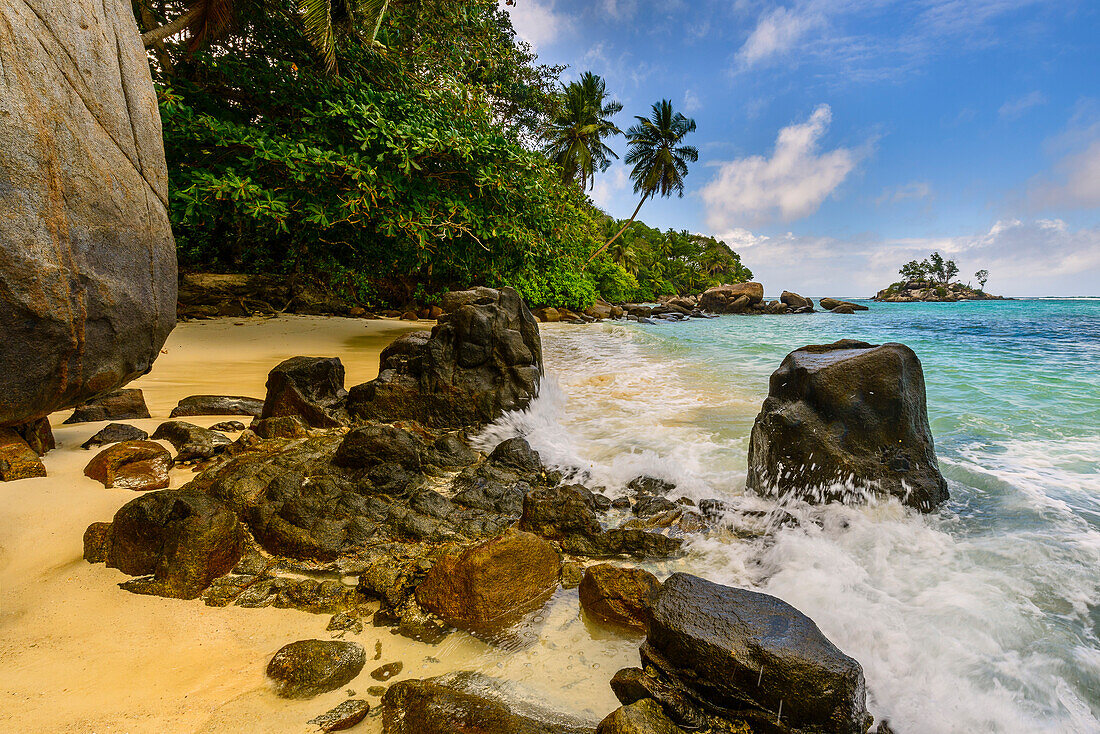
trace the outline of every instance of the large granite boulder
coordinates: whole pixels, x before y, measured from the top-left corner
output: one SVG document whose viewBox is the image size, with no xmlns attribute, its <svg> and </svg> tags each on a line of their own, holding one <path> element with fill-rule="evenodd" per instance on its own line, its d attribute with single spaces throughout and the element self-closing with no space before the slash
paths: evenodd
<svg viewBox="0 0 1100 734">
<path fill-rule="evenodd" d="M 761 303 L 764 297 L 764 292 L 762 284 L 755 282 L 716 286 L 707 290 L 699 296 L 698 305 L 700 310 L 716 314 L 744 313 L 753 305 Z"/>
<path fill-rule="evenodd" d="M 0 427 L 0 481 L 11 481 L 28 478 L 45 477 L 47 473 L 45 467 L 38 455 L 21 435 L 13 427 Z"/>
<path fill-rule="evenodd" d="M 167 178 L 156 95 L 130 3 L 119 0 L 22 0 L 0 4 L 0 304 L 0 426 L 24 423 L 111 391 L 148 371 L 175 322 L 176 288 L 175 248 L 167 214 Z"/>
<path fill-rule="evenodd" d="M 641 568 L 623 568 L 604 563 L 587 567 L 578 589 L 581 608 L 590 616 L 603 622 L 644 631 L 648 623 L 650 607 L 654 597 L 660 588 L 660 581 L 651 573 Z"/>
<path fill-rule="evenodd" d="M 790 353 L 771 377 L 769 393 L 751 431 L 746 487 L 756 492 L 785 494 L 793 492 L 813 500 L 845 499 L 853 487 L 898 497 L 904 504 L 928 512 L 948 498 L 946 483 L 939 470 L 927 417 L 924 377 L 920 361 L 909 347 L 894 343 L 879 346 L 844 339 L 833 344 L 808 346 Z"/>
<path fill-rule="evenodd" d="M 147 418 L 151 417 L 141 389 L 133 388 L 128 388 L 111 392 L 97 397 L 78 406 L 70 416 L 63 423 L 67 424 L 109 420 L 114 421 Z"/>
<path fill-rule="evenodd" d="M 270 372 L 266 383 L 267 391 L 260 418 L 265 419 L 275 417 L 296 416 L 302 419 L 308 426 L 318 428 L 330 428 L 348 423 L 344 404 L 347 394 L 344 385 L 345 370 L 339 358 L 331 358 L 298 356 L 283 361 Z"/>
<path fill-rule="evenodd" d="M 382 352 L 379 378 L 352 388 L 348 397 L 348 410 L 354 417 L 386 421 L 415 420 L 432 427 L 459 427 L 489 423 L 506 411 L 525 408 L 538 392 L 542 368 L 542 351 L 538 324 L 520 296 L 512 288 L 482 288 L 445 294 L 442 304 L 443 313 L 430 333 L 422 332 L 402 336 Z"/>
<path fill-rule="evenodd" d="M 173 464 L 171 454 L 157 442 L 143 440 L 128 440 L 116 444 L 98 453 L 85 467 L 84 474 L 90 478 L 100 482 L 107 488 L 122 488 L 140 491 L 167 488 L 170 483 L 169 472 Z"/>
<path fill-rule="evenodd" d="M 731 712 L 757 712 L 774 721 L 781 715 L 783 723 L 799 731 L 862 734 L 872 722 L 865 708 L 865 683 L 861 666 L 830 643 L 811 619 L 780 599 L 764 594 L 720 585 L 688 574 L 676 573 L 667 580 L 655 597 L 647 639 L 640 650 L 644 665 L 656 671 L 664 686 L 683 696 L 709 716 L 728 717 Z M 666 705 L 666 713 L 677 719 L 680 707 Z"/>
<path fill-rule="evenodd" d="M 309 698 L 344 686 L 359 675 L 366 663 L 366 653 L 362 646 L 354 642 L 331 640 L 308 639 L 294 642 L 284 646 L 272 657 L 266 669 L 266 674 L 274 683 L 277 695 L 292 699 Z"/>
</svg>

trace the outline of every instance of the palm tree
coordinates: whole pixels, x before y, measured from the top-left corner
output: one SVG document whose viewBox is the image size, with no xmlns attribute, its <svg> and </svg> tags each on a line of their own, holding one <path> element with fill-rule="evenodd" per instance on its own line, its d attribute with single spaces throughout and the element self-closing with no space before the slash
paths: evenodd
<svg viewBox="0 0 1100 734">
<path fill-rule="evenodd" d="M 336 40 L 339 35 L 352 33 L 361 28 L 371 28 L 371 42 L 376 39 L 390 0 L 298 0 L 297 5 L 302 18 L 304 32 L 308 40 L 321 55 L 328 71 L 337 73 L 336 53 Z M 187 10 L 161 26 L 147 30 L 142 35 L 143 45 L 147 48 L 156 46 L 168 38 L 187 31 L 189 38 L 189 47 L 194 50 L 226 33 L 233 24 L 236 9 L 234 0 L 189 0 L 186 4 Z M 141 0 L 140 8 L 143 24 L 148 25 L 152 15 L 146 0 Z"/>
<path fill-rule="evenodd" d="M 609 255 L 614 263 L 618 264 L 627 272 L 631 274 L 636 274 L 638 267 L 638 256 L 636 251 L 632 245 L 622 238 L 609 251 Z"/>
<path fill-rule="evenodd" d="M 605 171 L 610 165 L 611 159 L 619 157 L 602 141 L 606 138 L 623 132 L 609 119 L 622 110 L 622 103 L 607 100 L 606 84 L 602 77 L 586 71 L 579 79 L 564 88 L 561 110 L 555 117 L 544 137 L 543 152 L 560 167 L 563 182 L 575 181 L 578 177 L 582 188 L 589 188 L 594 182 L 595 170 Z"/>
<path fill-rule="evenodd" d="M 601 253 L 625 231 L 635 219 L 646 200 L 656 193 L 666 198 L 675 192 L 682 198 L 684 191 L 683 178 L 689 173 L 687 163 L 698 161 L 698 151 L 694 147 L 681 145 L 683 138 L 696 129 L 695 121 L 673 111 L 672 103 L 669 99 L 653 104 L 650 118 L 636 117 L 638 123 L 627 130 L 628 150 L 625 162 L 634 165 L 630 175 L 634 183 L 634 193 L 643 193 L 639 204 L 625 225 L 606 243 L 589 257 L 589 262 Z"/>
</svg>

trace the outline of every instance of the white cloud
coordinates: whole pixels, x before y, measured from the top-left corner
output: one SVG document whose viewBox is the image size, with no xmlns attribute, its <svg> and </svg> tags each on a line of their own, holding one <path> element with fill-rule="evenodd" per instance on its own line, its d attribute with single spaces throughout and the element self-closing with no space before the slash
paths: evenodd
<svg viewBox="0 0 1100 734">
<path fill-rule="evenodd" d="M 779 7 L 762 15 L 758 21 L 757 25 L 735 56 L 740 67 L 744 69 L 770 60 L 789 51 L 813 28 L 820 23 L 821 17 L 816 13 L 807 9 L 788 9 L 784 7 Z"/>
<path fill-rule="evenodd" d="M 637 0 L 601 0 L 600 7 L 603 13 L 608 16 L 617 20 L 626 20 L 633 17 L 637 9 Z"/>
<path fill-rule="evenodd" d="M 564 34 L 572 29 L 572 21 L 568 16 L 555 10 L 556 0 L 524 0 L 513 5 L 508 5 L 502 0 L 498 0 L 498 5 L 509 13 L 516 35 L 536 49 L 543 48 L 554 43 Z"/>
<path fill-rule="evenodd" d="M 894 187 L 887 187 L 883 192 L 876 200 L 876 205 L 881 205 L 885 203 L 898 203 L 908 200 L 922 200 L 931 197 L 932 191 L 930 184 L 926 182 L 914 181 Z"/>
<path fill-rule="evenodd" d="M 1001 118 L 1007 120 L 1013 120 L 1018 118 L 1024 114 L 1029 109 L 1045 104 L 1047 100 L 1045 96 L 1039 91 L 1032 91 L 1030 93 L 1007 100 L 1000 108 L 998 113 Z"/>
<path fill-rule="evenodd" d="M 1029 203 L 1036 209 L 1088 209 L 1100 207 L 1100 113 L 1086 105 L 1071 121 L 1067 131 L 1057 138 L 1058 148 L 1065 151 L 1051 173 L 1033 179 L 1028 194 Z"/>
<path fill-rule="evenodd" d="M 707 207 L 707 224 L 717 231 L 727 231 L 739 226 L 754 226 L 777 220 L 790 221 L 812 214 L 855 168 L 861 156 L 860 152 L 845 147 L 819 153 L 819 142 L 831 120 L 830 106 L 819 105 L 806 122 L 791 125 L 779 131 L 772 157 L 752 156 L 720 164 L 718 174 L 703 190 L 702 195 Z"/>
<path fill-rule="evenodd" d="M 683 112 L 689 115 L 699 111 L 703 107 L 702 102 L 698 95 L 691 89 L 685 90 L 683 105 Z"/>
<path fill-rule="evenodd" d="M 621 204 L 622 195 L 629 190 L 631 183 L 629 177 L 629 170 L 624 164 L 615 162 L 606 172 L 598 172 L 595 177 L 595 183 L 589 194 L 592 199 L 598 207 L 605 211 L 610 212 L 615 210 L 616 206 Z"/>
</svg>

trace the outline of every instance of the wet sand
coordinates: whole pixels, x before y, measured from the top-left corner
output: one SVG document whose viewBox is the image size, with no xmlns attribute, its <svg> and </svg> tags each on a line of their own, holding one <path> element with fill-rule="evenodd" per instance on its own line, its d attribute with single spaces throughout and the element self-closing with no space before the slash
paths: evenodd
<svg viewBox="0 0 1100 734">
<path fill-rule="evenodd" d="M 373 668 L 400 659 L 405 670 L 393 680 L 433 676 L 452 670 L 475 669 L 536 687 L 544 703 L 598 720 L 615 706 L 607 681 L 617 668 L 637 663 L 637 642 L 587 628 L 577 611 L 576 591 L 561 591 L 512 648 L 496 648 L 457 632 L 438 646 L 422 645 L 368 624 L 362 634 L 346 636 L 365 646 L 369 660 L 361 676 L 344 688 L 306 701 L 287 701 L 274 696 L 263 674 L 270 656 L 284 644 L 299 639 L 332 637 L 325 629 L 330 616 L 280 609 L 210 608 L 201 603 L 137 595 L 119 589 L 124 573 L 82 561 L 82 534 L 90 522 L 110 520 L 116 509 L 136 496 L 128 490 L 106 489 L 81 473 L 95 452 L 78 448 L 106 422 L 61 426 L 69 411 L 51 416 L 58 447 L 44 458 L 49 477 L 0 484 L 0 704 L 0 732 L 114 732 L 317 732 L 307 721 L 349 697 L 348 689 L 376 706 L 378 698 L 367 695 Z M 142 388 L 153 418 L 126 422 L 152 433 L 181 398 L 194 394 L 236 394 L 263 398 L 267 372 L 281 360 L 294 355 L 339 356 L 346 367 L 348 386 L 376 377 L 379 351 L 397 335 L 432 323 L 285 316 L 277 319 L 221 319 L 180 324 L 169 338 L 152 372 L 130 385 Z M 172 471 L 172 488 L 186 483 L 194 475 L 186 467 Z M 380 717 L 372 716 L 353 731 L 380 732 Z M 227 417 L 188 418 L 206 427 Z M 371 660 L 378 641 L 382 643 L 381 660 Z"/>
</svg>

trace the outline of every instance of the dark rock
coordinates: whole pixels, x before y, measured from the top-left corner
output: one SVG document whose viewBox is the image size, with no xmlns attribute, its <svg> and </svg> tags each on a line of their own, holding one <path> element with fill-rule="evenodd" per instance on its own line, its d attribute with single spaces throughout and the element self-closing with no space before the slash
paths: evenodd
<svg viewBox="0 0 1100 734">
<path fill-rule="evenodd" d="M 108 393 L 85 403 L 78 407 L 70 417 L 63 424 L 109 420 L 123 420 L 147 418 L 151 417 L 140 389 L 123 389 Z"/>
<path fill-rule="evenodd" d="M 403 669 L 403 662 L 397 661 L 380 666 L 372 671 L 370 675 L 374 679 L 381 682 L 387 681 L 400 673 Z"/>
<path fill-rule="evenodd" d="M 83 559 L 90 563 L 98 563 L 107 561 L 111 523 L 97 522 L 89 525 L 83 536 Z"/>
<path fill-rule="evenodd" d="M 126 424 L 111 423 L 98 432 L 80 446 L 84 449 L 90 449 L 105 445 L 127 441 L 144 441 L 149 437 L 146 431 Z"/>
<path fill-rule="evenodd" d="M 457 433 L 446 433 L 434 442 L 424 457 L 424 461 L 445 469 L 453 469 L 468 466 L 477 462 L 481 455 L 469 447 Z"/>
<path fill-rule="evenodd" d="M 217 423 L 210 426 L 210 430 L 226 433 L 227 432 L 240 432 L 246 430 L 245 424 L 239 421 L 232 420 Z"/>
<path fill-rule="evenodd" d="M 596 734 L 686 734 L 685 730 L 679 727 L 665 715 L 664 711 L 656 701 L 646 698 L 616 710 L 603 720 L 597 728 Z"/>
<path fill-rule="evenodd" d="M 846 301 L 842 301 L 834 298 L 822 298 L 819 303 L 823 309 L 836 312 L 835 311 L 838 307 L 845 306 L 849 307 L 854 311 L 865 311 L 870 309 L 867 306 Z"/>
<path fill-rule="evenodd" d="M 228 415 L 260 417 L 263 407 L 263 401 L 256 398 L 236 396 L 198 395 L 184 398 L 170 413 L 170 418 L 195 416 Z"/>
<path fill-rule="evenodd" d="M 299 356 L 288 359 L 276 366 L 269 374 L 267 382 L 267 393 L 260 418 L 287 416 L 299 416 L 309 427 L 328 428 L 348 423 L 344 404 L 347 396 L 344 386 L 344 368 L 339 358 L 324 358 Z"/>
<path fill-rule="evenodd" d="M 556 590 L 561 562 L 558 554 L 550 543 L 530 533 L 512 531 L 502 536 L 471 547 L 458 554 L 444 557 L 436 562 L 416 590 L 416 598 L 420 605 L 453 625 L 480 632 L 492 633 L 510 626 L 527 613 L 542 606 Z"/>
<path fill-rule="evenodd" d="M 668 579 L 656 596 L 647 638 L 641 649 L 642 662 L 653 667 L 666 682 L 681 690 L 712 716 L 751 707 L 775 720 L 782 705 L 782 722 L 799 730 L 862 734 L 871 721 L 865 707 L 866 692 L 861 665 L 838 650 L 805 615 L 779 599 L 750 591 L 723 586 L 679 572 Z"/>
<path fill-rule="evenodd" d="M 175 322 L 176 252 L 167 212 L 167 179 L 160 119 L 147 56 L 138 36 L 131 6 L 87 0 L 30 0 L 0 3 L 0 54 L 4 69 L 0 77 L 0 263 L 0 426 L 23 424 L 114 390 L 148 371 Z"/>
<path fill-rule="evenodd" d="M 26 442 L 31 449 L 39 456 L 43 456 L 56 447 L 51 425 L 47 416 L 24 423 L 11 426 Z"/>
<path fill-rule="evenodd" d="M 855 313 L 855 309 L 849 304 L 842 304 L 832 309 L 831 308 L 831 313 L 846 315 L 851 315 Z"/>
<path fill-rule="evenodd" d="M 579 596 L 582 609 L 589 615 L 601 621 L 645 631 L 648 621 L 649 611 L 654 596 L 660 588 L 660 583 L 654 575 L 643 569 L 618 567 L 607 564 L 597 564 L 586 569 L 579 587 Z"/>
<path fill-rule="evenodd" d="M 153 575 L 159 586 L 159 595 L 187 599 L 197 598 L 214 579 L 230 572 L 242 555 L 242 532 L 235 513 L 219 500 L 191 489 L 155 491 L 141 495 L 118 510 L 111 524 L 107 565 L 133 576 Z"/>
<path fill-rule="evenodd" d="M 698 303 L 699 309 L 706 312 L 722 314 L 727 313 L 743 313 L 751 306 L 763 301 L 764 293 L 762 284 L 753 282 L 718 286 L 709 289 L 700 295 Z"/>
<path fill-rule="evenodd" d="M 428 338 L 410 335 L 399 339 L 382 353 L 379 378 L 352 389 L 348 399 L 348 410 L 358 418 L 386 421 L 415 420 L 426 426 L 454 428 L 489 423 L 506 411 L 525 408 L 537 393 L 542 370 L 542 351 L 537 322 L 514 289 L 483 289 L 445 294 L 442 305 L 444 312 Z"/>
<path fill-rule="evenodd" d="M 896 497 L 909 506 L 928 512 L 948 498 L 946 482 L 940 474 L 927 417 L 924 378 L 920 361 L 910 348 L 900 344 L 873 345 L 846 339 L 835 344 L 808 346 L 789 354 L 771 378 L 769 394 L 754 425 L 750 439 L 747 487 L 755 492 L 797 492 L 812 499 L 837 499 L 838 488 L 849 483 Z"/>
<path fill-rule="evenodd" d="M 170 483 L 169 471 L 173 463 L 170 453 L 159 444 L 151 441 L 138 440 L 121 442 L 101 451 L 87 465 L 84 470 L 85 475 L 101 483 L 108 488 L 123 488 L 138 491 L 146 491 L 168 487 Z"/>
<path fill-rule="evenodd" d="M 534 533 L 551 540 L 563 541 L 571 536 L 597 537 L 603 532 L 595 512 L 595 502 L 590 492 L 579 484 L 560 487 L 535 489 L 527 494 L 523 502 L 523 512 L 519 526 L 523 530 Z"/>
<path fill-rule="evenodd" d="M 385 463 L 396 464 L 409 471 L 420 471 L 422 458 L 427 448 L 419 437 L 406 430 L 387 424 L 371 424 L 351 430 L 343 440 L 333 459 L 335 465 L 352 468 L 368 468 Z"/>
<path fill-rule="evenodd" d="M 813 301 L 796 293 L 787 291 L 783 291 L 780 298 L 780 301 L 793 309 L 808 308 L 812 309 L 814 305 Z"/>
<path fill-rule="evenodd" d="M 358 724 L 366 717 L 370 710 L 370 706 L 368 702 L 358 699 L 353 699 L 344 701 L 329 711 L 307 722 L 313 724 L 320 728 L 323 733 L 346 730 Z"/>
<path fill-rule="evenodd" d="M 337 612 L 330 620 L 325 629 L 329 631 L 350 631 L 356 633 L 362 632 L 363 628 L 363 624 L 359 617 L 353 615 L 347 612 Z"/>
<path fill-rule="evenodd" d="M 580 563 L 569 561 L 563 563 L 559 577 L 559 581 L 563 589 L 570 589 L 577 588 L 584 576 L 585 568 Z"/>
<path fill-rule="evenodd" d="M 175 459 L 178 462 L 208 459 L 225 451 L 232 441 L 221 433 L 182 421 L 170 421 L 160 424 L 151 437 L 157 440 L 166 440 L 173 445 L 177 452 Z"/>
<path fill-rule="evenodd" d="M 506 440 L 497 445 L 488 457 L 490 461 L 521 472 L 538 472 L 542 467 L 539 453 L 532 449 L 527 441 L 520 437 L 514 437 Z"/>
<path fill-rule="evenodd" d="M 631 490 L 637 495 L 641 496 L 646 495 L 666 495 L 677 487 L 675 483 L 649 476 L 639 476 L 634 479 L 627 485 L 627 489 Z"/>
<path fill-rule="evenodd" d="M 764 313 L 772 315 L 779 315 L 789 313 L 789 307 L 785 304 L 779 301 L 771 301 L 766 303 L 763 310 Z"/>
<path fill-rule="evenodd" d="M 309 639 L 291 643 L 283 647 L 273 656 L 266 669 L 266 675 L 274 681 L 277 695 L 284 698 L 309 698 L 341 687 L 359 675 L 365 665 L 366 655 L 362 645 L 352 642 Z"/>
<path fill-rule="evenodd" d="M 0 427 L 0 481 L 12 481 L 22 479 L 46 476 L 46 469 L 39 456 L 16 430 L 10 427 Z"/>
<path fill-rule="evenodd" d="M 368 694 L 373 696 L 380 697 L 384 695 L 387 689 L 385 686 L 370 686 L 367 690 Z"/>
<path fill-rule="evenodd" d="M 391 734 L 593 734 L 593 730 L 568 717 L 527 704 L 508 701 L 505 686 L 485 676 L 472 673 L 458 673 L 431 679 L 401 681 L 392 685 L 382 698 L 383 733 Z"/>
<path fill-rule="evenodd" d="M 278 416 L 254 420 L 249 428 L 259 437 L 265 439 L 274 439 L 278 438 L 289 439 L 305 438 L 309 436 L 309 428 L 299 416 Z"/>
<path fill-rule="evenodd" d="M 636 516 L 644 518 L 652 516 L 661 513 L 673 511 L 678 509 L 677 504 L 664 497 L 656 496 L 652 497 L 644 497 L 635 504 L 633 509 Z"/>
<path fill-rule="evenodd" d="M 611 501 L 611 508 L 619 510 L 628 510 L 632 507 L 630 500 L 624 497 L 620 497 Z"/>
</svg>

